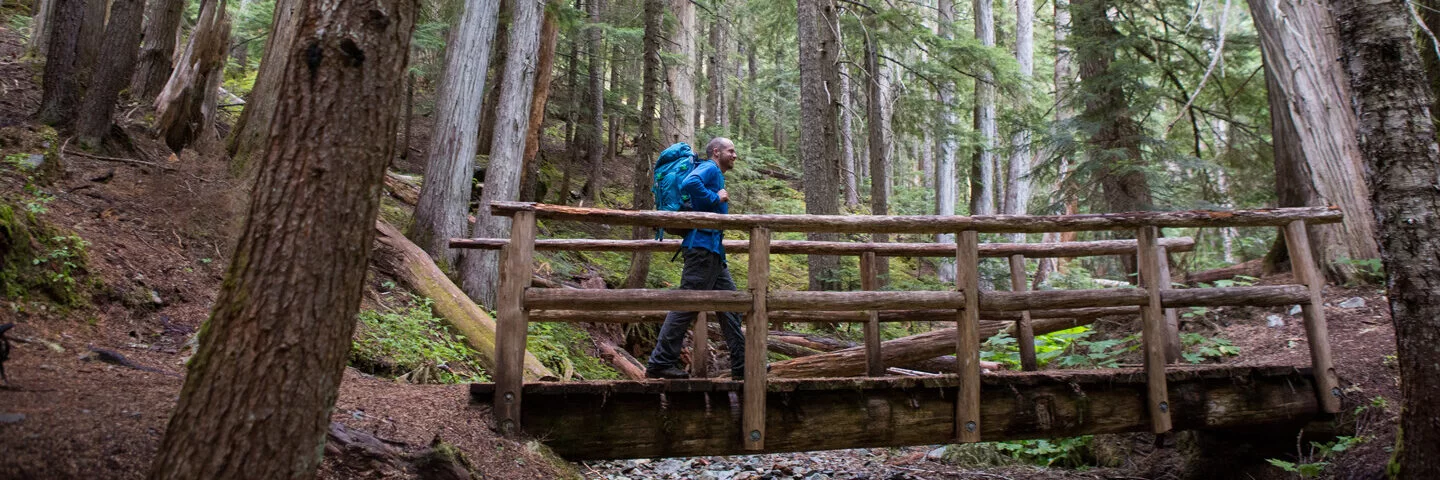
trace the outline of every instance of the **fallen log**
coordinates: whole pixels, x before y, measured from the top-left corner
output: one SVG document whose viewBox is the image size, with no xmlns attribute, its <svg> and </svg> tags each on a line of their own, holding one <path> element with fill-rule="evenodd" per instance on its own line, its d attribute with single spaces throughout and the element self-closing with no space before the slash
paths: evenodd
<svg viewBox="0 0 1440 480">
<path fill-rule="evenodd" d="M 1214 282 L 1218 280 L 1229 279 L 1240 276 L 1260 277 L 1263 273 L 1263 259 L 1256 259 L 1239 264 L 1227 267 L 1185 274 L 1183 283 L 1190 284 L 1194 284 L 1203 282 L 1208 283 Z"/>
<path fill-rule="evenodd" d="M 785 331 L 770 331 L 768 337 L 776 340 L 801 346 L 816 350 L 822 352 L 828 352 L 857 346 L 858 343 L 841 340 L 819 335 Z"/>
<path fill-rule="evenodd" d="M 431 299 L 434 313 L 459 334 L 463 336 L 464 342 L 477 352 L 482 366 L 494 372 L 496 351 L 495 339 L 496 325 L 495 320 L 483 311 L 444 275 L 425 252 L 411 242 L 395 228 L 382 220 L 376 220 L 377 235 L 372 263 L 381 271 L 397 279 L 418 295 Z M 559 378 L 527 351 L 523 371 L 525 380 L 553 380 Z"/>
<path fill-rule="evenodd" d="M 855 376 L 864 375 L 867 367 L 864 345 L 831 352 L 771 363 L 769 376 L 773 378 L 799 378 Z M 883 342 L 881 346 L 882 357 L 885 365 L 905 366 L 955 353 L 956 329 L 948 328 Z M 1079 319 L 1046 319 L 1033 321 L 1033 328 L 1036 336 L 1092 323 L 1094 317 Z M 987 338 L 1009 328 L 1000 323 L 982 323 L 979 329 L 980 338 Z"/>
<path fill-rule="evenodd" d="M 607 340 L 596 339 L 595 343 L 600 357 L 618 371 L 633 380 L 645 380 L 645 366 L 622 348 Z"/>
</svg>

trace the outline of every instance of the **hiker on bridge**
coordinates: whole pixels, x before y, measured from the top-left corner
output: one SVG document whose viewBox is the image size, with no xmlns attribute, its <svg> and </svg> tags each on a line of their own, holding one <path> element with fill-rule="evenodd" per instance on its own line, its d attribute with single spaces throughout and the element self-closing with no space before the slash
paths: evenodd
<svg viewBox="0 0 1440 480">
<path fill-rule="evenodd" d="M 689 211 L 727 214 L 729 197 L 725 187 L 724 173 L 732 169 L 737 158 L 734 143 L 729 139 L 717 136 L 706 145 L 705 152 L 709 160 L 700 160 L 681 183 L 681 190 L 690 200 Z M 722 243 L 724 234 L 722 230 L 694 229 L 685 234 L 681 247 L 684 260 L 680 290 L 737 290 L 729 271 Z M 649 378 L 681 379 L 689 377 L 688 373 L 678 365 L 684 337 L 699 312 L 672 312 L 665 317 L 655 347 L 649 359 L 645 375 Z M 745 345 L 740 314 L 733 312 L 715 312 L 728 347 L 732 379 L 742 379 L 744 374 Z M 695 341 L 707 341 L 701 337 Z"/>
</svg>

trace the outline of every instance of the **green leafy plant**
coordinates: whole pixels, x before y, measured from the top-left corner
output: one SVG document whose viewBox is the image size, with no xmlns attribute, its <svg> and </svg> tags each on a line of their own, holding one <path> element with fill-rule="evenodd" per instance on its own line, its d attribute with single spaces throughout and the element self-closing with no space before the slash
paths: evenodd
<svg viewBox="0 0 1440 480">
<path fill-rule="evenodd" d="M 1036 337 L 1036 361 L 1042 367 L 1052 365 L 1062 368 L 1113 368 L 1119 365 L 1120 356 L 1139 348 L 1139 334 L 1132 334 L 1122 338 L 1092 341 L 1088 339 L 1095 333 L 1089 327 L 1081 326 Z M 982 360 L 999 362 L 1012 369 L 1018 369 L 1020 365 L 1017 340 L 1002 332 L 986 340 L 982 347 L 981 356 Z"/>
<path fill-rule="evenodd" d="M 619 374 L 599 361 L 596 357 L 584 351 L 583 346 L 590 343 L 590 338 L 587 332 L 569 324 L 557 323 L 530 323 L 528 328 L 527 347 L 546 367 L 561 375 L 563 379 L 568 380 L 576 377 L 589 380 L 604 379 L 619 379 Z"/>
<path fill-rule="evenodd" d="M 487 377 L 476 359 L 478 354 L 463 342 L 463 337 L 449 333 L 441 320 L 433 316 L 429 299 L 413 297 L 406 299 L 404 308 L 393 311 L 363 310 L 358 315 L 362 328 L 354 340 L 350 362 L 360 369 L 383 375 L 397 376 L 423 368 L 434 368 L 438 373 L 435 378 L 442 383 L 456 383 L 485 381 Z"/>
<path fill-rule="evenodd" d="M 1181 338 L 1184 349 L 1182 356 L 1188 363 L 1202 363 L 1209 360 L 1219 360 L 1225 357 L 1238 355 L 1240 351 L 1239 347 L 1234 346 L 1229 340 L 1222 337 L 1208 337 L 1194 332 L 1186 332 L 1181 334 Z"/>
<path fill-rule="evenodd" d="M 1311 442 L 1308 456 L 1300 451 L 1296 462 L 1272 458 L 1266 460 L 1271 464 L 1287 472 L 1293 473 L 1300 478 L 1315 478 L 1320 476 L 1326 466 L 1330 464 L 1327 460 L 1337 453 L 1346 451 L 1364 442 L 1366 437 L 1358 436 L 1338 436 L 1335 441 L 1325 443 Z"/>
<path fill-rule="evenodd" d="M 996 447 L 1016 459 L 1029 464 L 1050 467 L 1072 468 L 1088 466 L 1092 463 L 1090 451 L 1093 436 L 1088 435 L 1077 437 L 999 442 L 995 442 Z"/>
</svg>

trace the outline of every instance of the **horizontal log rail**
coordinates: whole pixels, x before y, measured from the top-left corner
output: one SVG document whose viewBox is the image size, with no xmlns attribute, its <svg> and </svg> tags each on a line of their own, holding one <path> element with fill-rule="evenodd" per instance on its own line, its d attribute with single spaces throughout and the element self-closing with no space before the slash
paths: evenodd
<svg viewBox="0 0 1440 480">
<path fill-rule="evenodd" d="M 519 212 L 532 212 L 537 219 L 561 220 L 608 224 L 670 228 L 695 228 L 748 231 L 757 226 L 780 232 L 884 233 L 932 234 L 974 231 L 981 233 L 1034 233 L 1080 231 L 1130 230 L 1149 226 L 1165 228 L 1193 228 L 1283 226 L 1296 220 L 1312 224 L 1338 223 L 1343 216 L 1337 207 L 1304 207 L 1225 211 L 1140 212 L 1054 216 L 949 216 L 931 215 L 909 216 L 738 214 L 720 214 L 697 212 L 640 211 L 601 209 L 520 202 L 491 202 L 491 215 L 510 217 Z"/>
<path fill-rule="evenodd" d="M 668 311 L 661 310 L 612 311 L 567 310 L 532 310 L 529 315 L 532 322 L 576 323 L 580 322 L 599 323 L 662 323 Z M 788 323 L 862 323 L 868 321 L 868 314 L 856 311 L 776 311 L 772 310 L 769 315 L 770 321 Z M 1093 318 L 1120 315 L 1135 315 L 1139 311 L 1134 307 L 1100 307 L 1088 308 L 1030 310 L 1031 317 L 1037 319 L 1068 318 Z M 953 322 L 956 314 L 955 309 L 924 309 L 920 310 L 883 310 L 878 313 L 878 321 L 884 323 L 913 322 Z M 981 320 L 1013 322 L 1021 318 L 1018 312 L 981 310 Z"/>
<path fill-rule="evenodd" d="M 877 256 L 898 257 L 954 257 L 957 246 L 953 243 L 871 243 L 849 242 L 793 241 L 776 240 L 771 242 L 770 254 L 805 254 L 858 256 L 873 251 Z M 1133 255 L 1137 247 L 1136 240 L 1102 240 L 1050 243 L 992 243 L 979 245 L 979 256 L 991 258 L 1023 255 L 1027 258 L 1065 258 L 1110 255 Z M 680 248 L 680 240 L 604 240 L 582 239 L 544 239 L 535 241 L 535 250 L 557 251 L 648 252 L 674 252 Z M 509 244 L 508 239 L 492 238 L 450 239 L 450 248 L 498 250 Z M 1171 252 L 1188 252 L 1194 249 L 1195 241 L 1188 237 L 1161 238 L 1158 243 Z M 723 244 L 727 254 L 748 254 L 750 242 L 743 240 L 725 240 Z"/>
</svg>

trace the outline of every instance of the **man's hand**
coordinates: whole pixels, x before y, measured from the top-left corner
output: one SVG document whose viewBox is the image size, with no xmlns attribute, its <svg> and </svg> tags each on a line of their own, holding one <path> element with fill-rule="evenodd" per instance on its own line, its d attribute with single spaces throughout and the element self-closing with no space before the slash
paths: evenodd
<svg viewBox="0 0 1440 480">
<path fill-rule="evenodd" d="M 719 201 L 728 203 L 729 198 L 728 193 L 725 189 L 720 189 L 717 193 Z"/>
</svg>

